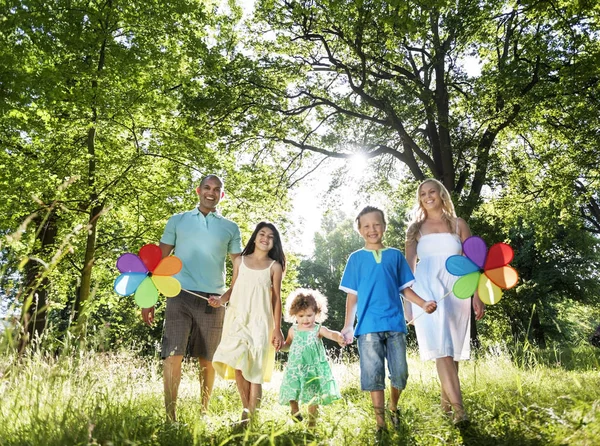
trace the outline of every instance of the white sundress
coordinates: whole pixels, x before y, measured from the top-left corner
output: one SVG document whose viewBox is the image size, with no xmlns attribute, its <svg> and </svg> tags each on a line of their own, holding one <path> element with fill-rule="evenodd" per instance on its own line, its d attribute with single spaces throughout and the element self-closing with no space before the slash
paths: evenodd
<svg viewBox="0 0 600 446">
<path fill-rule="evenodd" d="M 449 256 L 462 254 L 462 243 L 458 234 L 448 233 L 432 233 L 421 236 L 417 244 L 417 254 L 419 261 L 416 267 L 413 289 L 423 300 L 434 300 L 438 302 L 437 308 L 434 313 L 420 315 L 424 312 L 419 306 L 412 304 L 413 317 L 420 316 L 414 322 L 421 359 L 425 361 L 445 357 L 453 357 L 454 361 L 466 360 L 470 358 L 470 342 L 471 298 L 465 299 L 460 299 L 451 294 L 441 300 L 444 295 L 450 291 L 458 277 L 451 275 L 447 270 L 445 264 Z"/>
</svg>

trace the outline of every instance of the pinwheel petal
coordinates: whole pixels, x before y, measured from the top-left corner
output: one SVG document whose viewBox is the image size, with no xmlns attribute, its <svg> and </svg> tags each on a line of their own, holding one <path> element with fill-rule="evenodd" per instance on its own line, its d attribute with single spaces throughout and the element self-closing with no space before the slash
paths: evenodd
<svg viewBox="0 0 600 446">
<path fill-rule="evenodd" d="M 141 248 L 139 252 L 139 256 L 147 267 L 149 271 L 154 272 L 154 270 L 161 260 L 162 258 L 162 251 L 157 245 L 153 244 L 146 244 Z"/>
<path fill-rule="evenodd" d="M 116 266 L 121 273 L 135 272 L 138 273 L 144 273 L 148 272 L 148 270 L 140 258 L 136 255 L 132 253 L 125 253 L 118 258 Z"/>
<path fill-rule="evenodd" d="M 122 274 L 117 277 L 115 281 L 113 286 L 116 293 L 122 296 L 128 296 L 134 293 L 138 287 L 147 276 L 147 273 L 132 272 L 128 272 Z"/>
<path fill-rule="evenodd" d="M 471 297 L 474 293 L 477 288 L 478 283 L 480 274 L 479 271 L 477 271 L 466 275 L 458 279 L 455 283 L 453 287 L 453 292 L 456 297 L 461 299 L 465 299 Z"/>
<path fill-rule="evenodd" d="M 456 276 L 462 276 L 478 271 L 480 269 L 473 261 L 466 257 L 461 255 L 454 255 L 449 257 L 446 261 L 446 268 L 449 273 Z"/>
<path fill-rule="evenodd" d="M 497 303 L 501 300 L 502 296 L 502 290 L 489 279 L 486 275 L 481 275 L 478 286 L 478 294 L 481 301 L 487 305 L 492 305 Z"/>
<path fill-rule="evenodd" d="M 509 266 L 502 266 L 502 267 L 484 271 L 484 273 L 494 284 L 503 289 L 509 289 L 513 287 L 517 284 L 519 278 L 517 271 L 513 268 Z"/>
<path fill-rule="evenodd" d="M 167 297 L 174 297 L 179 294 L 181 290 L 181 286 L 179 281 L 173 277 L 152 275 L 152 280 L 154 284 L 160 293 Z"/>
<path fill-rule="evenodd" d="M 178 257 L 174 256 L 169 256 L 162 259 L 153 271 L 153 275 L 166 276 L 171 276 L 178 273 L 182 267 L 182 262 Z"/>
<path fill-rule="evenodd" d="M 151 278 L 147 277 L 138 287 L 135 293 L 134 299 L 138 306 L 142 308 L 149 308 L 155 305 L 158 300 L 158 292 Z"/>
<path fill-rule="evenodd" d="M 485 242 L 481 237 L 476 236 L 472 236 L 463 241 L 463 253 L 477 265 L 481 269 L 483 269 L 486 258 L 487 250 L 487 246 Z"/>
<path fill-rule="evenodd" d="M 486 260 L 484 270 L 490 270 L 501 267 L 506 265 L 512 261 L 514 257 L 514 252 L 511 246 L 505 243 L 495 243 L 490 249 Z"/>
</svg>

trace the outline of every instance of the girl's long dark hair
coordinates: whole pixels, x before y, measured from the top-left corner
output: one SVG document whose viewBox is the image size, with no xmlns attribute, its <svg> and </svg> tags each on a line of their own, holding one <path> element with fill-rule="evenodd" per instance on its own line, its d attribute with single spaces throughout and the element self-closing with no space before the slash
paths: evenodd
<svg viewBox="0 0 600 446">
<path fill-rule="evenodd" d="M 262 221 L 256 225 L 256 227 L 249 240 L 241 253 L 242 256 L 248 255 L 253 253 L 255 249 L 255 241 L 258 233 L 262 228 L 266 227 L 272 230 L 274 236 L 273 241 L 273 248 L 269 251 L 268 256 L 272 259 L 280 263 L 284 272 L 286 267 L 286 258 L 283 249 L 281 239 L 279 232 L 273 223 Z"/>
</svg>

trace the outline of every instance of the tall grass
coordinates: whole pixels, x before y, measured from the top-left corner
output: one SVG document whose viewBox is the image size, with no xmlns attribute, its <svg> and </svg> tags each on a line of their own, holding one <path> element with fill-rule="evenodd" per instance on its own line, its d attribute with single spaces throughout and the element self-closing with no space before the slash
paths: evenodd
<svg viewBox="0 0 600 446">
<path fill-rule="evenodd" d="M 303 444 L 354 445 L 372 444 L 374 440 L 374 419 L 368 394 L 359 390 L 359 372 L 357 362 L 344 357 L 333 365 L 344 399 L 322 409 L 317 429 L 311 433 L 303 423 L 294 423 L 288 415 L 289 409 L 276 403 L 281 371 L 276 372 L 272 383 L 265 385 L 262 408 L 255 424 L 245 433 L 237 433 L 233 427 L 242 411 L 234 384 L 218 379 L 208 415 L 199 414 L 199 389 L 196 363 L 185 363 L 178 408 L 179 423 L 165 424 L 162 397 L 161 361 L 155 358 L 145 359 L 132 353 L 106 354 L 84 352 L 56 357 L 38 353 L 19 359 L 12 355 L 4 355 L 0 360 L 0 445 L 186 445 L 265 444 L 299 445 Z M 591 445 L 600 444 L 600 376 L 598 351 L 584 347 L 567 352 L 527 350 L 526 364 L 503 351 L 489 352 L 473 361 L 462 364 L 460 370 L 466 407 L 472 418 L 471 426 L 462 430 L 454 428 L 439 409 L 439 388 L 434 363 L 421 363 L 414 352 L 409 353 L 409 384 L 401 398 L 403 418 L 399 429 L 391 433 L 388 444 L 448 445 Z"/>
</svg>

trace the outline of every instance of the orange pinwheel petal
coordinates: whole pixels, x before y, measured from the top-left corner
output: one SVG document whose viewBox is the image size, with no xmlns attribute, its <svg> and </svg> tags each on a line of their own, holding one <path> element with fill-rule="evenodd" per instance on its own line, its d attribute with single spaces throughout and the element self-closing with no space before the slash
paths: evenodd
<svg viewBox="0 0 600 446">
<path fill-rule="evenodd" d="M 509 266 L 502 266 L 502 267 L 484 271 L 484 274 L 496 285 L 501 288 L 505 289 L 509 289 L 513 287 L 517 284 L 519 278 L 517 271 L 513 268 Z"/>
<path fill-rule="evenodd" d="M 490 270 L 504 266 L 511 262 L 514 257 L 514 252 L 511 246 L 505 243 L 497 243 L 490 247 L 484 266 L 484 270 Z"/>
<path fill-rule="evenodd" d="M 181 286 L 178 280 L 173 277 L 163 276 L 158 276 L 154 275 L 151 277 L 154 284 L 160 293 L 167 297 L 174 297 L 178 295 L 181 290 Z"/>
<path fill-rule="evenodd" d="M 502 296 L 502 290 L 484 275 L 482 273 L 478 286 L 478 295 L 482 302 L 488 305 L 492 305 L 497 303 L 501 300 Z"/>
<path fill-rule="evenodd" d="M 166 276 L 171 276 L 178 273 L 182 267 L 182 262 L 178 257 L 174 256 L 169 256 L 164 258 L 163 258 L 153 271 L 153 275 Z"/>
</svg>

